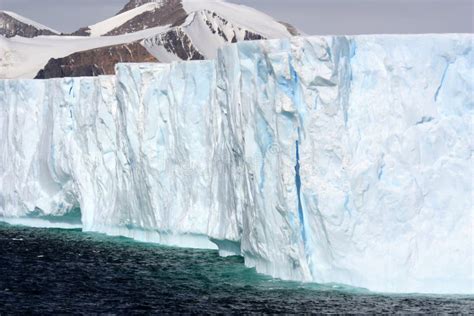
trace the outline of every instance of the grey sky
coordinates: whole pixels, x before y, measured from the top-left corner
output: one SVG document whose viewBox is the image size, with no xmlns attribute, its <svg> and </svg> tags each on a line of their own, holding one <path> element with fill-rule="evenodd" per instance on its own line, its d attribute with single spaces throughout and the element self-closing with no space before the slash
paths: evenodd
<svg viewBox="0 0 474 316">
<path fill-rule="evenodd" d="M 265 12 L 280 20 L 289 22 L 308 34 L 351 34 L 374 33 L 428 33 L 451 32 L 474 32 L 474 0 L 230 0 L 233 2 L 248 5 Z M 0 0 L 0 9 L 13 11 L 63 32 L 69 32 L 104 19 L 116 13 L 129 0 Z"/>
</svg>

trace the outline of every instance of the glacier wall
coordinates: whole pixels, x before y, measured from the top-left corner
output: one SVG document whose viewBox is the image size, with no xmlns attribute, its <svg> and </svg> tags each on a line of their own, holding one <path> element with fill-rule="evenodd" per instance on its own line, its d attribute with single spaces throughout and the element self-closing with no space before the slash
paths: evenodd
<svg viewBox="0 0 474 316">
<path fill-rule="evenodd" d="M 72 78 L 43 81 L 37 80 L 8 80 L 0 81 L 0 98 L 1 106 L 0 127 L 1 131 L 0 198 L 1 213 L 5 216 L 16 217 L 31 214 L 49 216 L 64 216 L 79 208 L 84 208 L 83 219 L 85 224 L 106 219 L 105 215 L 97 211 L 103 200 L 113 199 L 114 189 L 110 179 L 103 176 L 114 169 L 108 155 L 111 147 L 115 147 L 115 134 L 113 130 L 117 121 L 116 111 L 115 80 L 111 76 L 98 78 Z M 112 126 L 105 126 L 106 122 Z"/>
<path fill-rule="evenodd" d="M 172 245 L 189 247 L 218 248 L 207 238 L 207 227 L 211 197 L 207 183 L 210 176 L 210 163 L 202 158 L 208 155 L 213 141 L 207 130 L 215 83 L 215 68 L 213 62 L 169 64 L 118 65 L 117 77 L 105 76 L 94 78 L 73 78 L 49 80 L 0 80 L 0 93 L 3 101 L 0 127 L 2 131 L 2 160 L 0 172 L 0 215 L 10 218 L 23 217 L 39 219 L 64 218 L 80 209 L 83 229 Z"/>
<path fill-rule="evenodd" d="M 162 243 L 180 246 L 212 248 L 218 249 L 207 237 L 207 230 L 212 204 L 211 190 L 208 183 L 213 171 L 212 163 L 207 158 L 212 156 L 214 142 L 211 124 L 215 102 L 214 91 L 216 74 L 214 61 L 169 64 L 121 65 L 117 66 L 117 99 L 122 118 L 121 139 L 125 141 L 123 153 L 127 159 L 129 172 L 123 179 L 127 203 L 119 205 L 114 213 L 122 217 L 114 226 L 119 229 L 118 233 L 136 237 L 134 230 L 145 230 L 149 234 L 160 234 L 154 237 L 145 236 L 145 241 L 153 238 Z M 112 225 L 106 223 L 99 231 L 108 231 Z M 130 233 L 121 232 L 123 225 L 132 229 Z"/>
<path fill-rule="evenodd" d="M 222 49 L 218 67 L 222 107 L 228 106 L 232 112 L 229 124 L 236 138 L 241 139 L 242 156 L 251 169 L 252 210 L 244 213 L 244 222 L 250 225 L 243 231 L 242 246 L 246 261 L 261 271 L 283 278 L 295 278 L 297 270 L 302 279 L 358 285 L 382 291 L 473 292 L 473 280 L 472 118 L 474 83 L 473 36 L 453 36 L 380 36 L 297 38 L 289 40 L 239 44 Z"/>
<path fill-rule="evenodd" d="M 473 142 L 474 74 L 473 35 L 446 35 L 314 37 L 238 43 L 221 48 L 217 60 L 166 64 L 118 64 L 116 77 L 72 78 L 49 80 L 0 80 L 0 216 L 7 218 L 66 218 L 80 209 L 83 229 L 184 247 L 219 248 L 221 255 L 238 254 L 257 271 L 285 279 L 344 284 L 391 292 L 474 293 Z"/>
</svg>

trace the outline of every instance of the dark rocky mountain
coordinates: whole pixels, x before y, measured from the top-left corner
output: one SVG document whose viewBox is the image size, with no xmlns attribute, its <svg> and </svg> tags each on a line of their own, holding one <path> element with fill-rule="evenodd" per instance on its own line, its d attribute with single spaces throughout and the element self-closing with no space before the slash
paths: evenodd
<svg viewBox="0 0 474 316">
<path fill-rule="evenodd" d="M 58 33 L 53 30 L 33 21 L 31 21 L 16 14 L 12 12 L 4 11 L 0 11 L 0 35 L 10 38 L 10 37 L 19 36 L 26 37 L 30 38 L 42 35 L 58 35 Z"/>
<path fill-rule="evenodd" d="M 41 79 L 65 77 L 94 76 L 103 75 L 110 75 L 115 73 L 115 64 L 122 62 L 158 62 L 158 60 L 153 56 L 138 42 L 134 43 L 104 47 L 75 53 L 62 58 L 50 59 L 44 68 L 40 70 L 35 79 Z"/>
</svg>

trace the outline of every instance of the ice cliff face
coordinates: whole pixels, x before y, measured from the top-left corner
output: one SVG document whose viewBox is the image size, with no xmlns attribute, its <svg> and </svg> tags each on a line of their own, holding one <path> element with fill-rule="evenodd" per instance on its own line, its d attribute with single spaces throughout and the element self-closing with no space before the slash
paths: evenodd
<svg viewBox="0 0 474 316">
<path fill-rule="evenodd" d="M 39 216 L 63 216 L 79 208 L 83 209 L 82 219 L 85 224 L 107 220 L 107 208 L 103 213 L 93 211 L 105 204 L 102 200 L 112 201 L 114 197 L 116 184 L 108 174 L 112 174 L 117 178 L 116 160 L 120 157 L 108 155 L 119 146 L 116 133 L 119 122 L 115 92 L 115 80 L 111 77 L 101 77 L 97 79 L 86 78 L 40 81 L 31 80 L 9 81 L 1 81 L 0 95 L 2 100 L 1 131 L 2 156 L 1 171 L 1 197 L 0 202 L 3 215 L 18 216 L 33 214 Z"/>
<path fill-rule="evenodd" d="M 472 121 L 474 81 L 473 35 L 315 37 L 241 43 L 224 47 L 216 60 L 168 64 L 118 65 L 117 76 L 36 81 L 0 81 L 0 217 L 61 217 L 80 209 L 84 229 L 180 246 L 218 248 L 222 254 L 242 254 L 247 265 L 256 267 L 257 271 L 285 279 L 342 283 L 378 291 L 403 292 L 474 293 L 473 259 Z"/>
<path fill-rule="evenodd" d="M 276 41 L 230 46 L 223 50 L 218 64 L 220 100 L 222 108 L 229 106 L 229 124 L 237 141 L 237 148 L 249 168 L 251 199 L 249 208 L 244 211 L 244 229 L 242 235 L 242 249 L 247 261 L 262 271 L 280 277 L 352 284 L 382 291 L 421 291 L 448 292 L 473 291 L 472 118 L 474 82 L 473 69 L 472 36 L 414 36 L 410 37 L 382 36 L 355 37 L 297 38 L 290 41 Z"/>
</svg>

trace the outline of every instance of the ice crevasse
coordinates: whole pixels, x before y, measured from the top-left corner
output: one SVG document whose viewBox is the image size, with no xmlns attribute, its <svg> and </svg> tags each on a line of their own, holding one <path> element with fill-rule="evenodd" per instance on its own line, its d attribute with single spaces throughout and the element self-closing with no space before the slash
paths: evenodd
<svg viewBox="0 0 474 316">
<path fill-rule="evenodd" d="M 223 255 L 236 254 L 244 256 L 246 265 L 277 278 L 326 283 L 339 283 L 387 292 L 474 293 L 473 124 L 474 92 L 474 70 L 473 35 L 414 35 L 297 37 L 289 39 L 238 43 L 221 48 L 217 60 L 161 64 L 118 64 L 116 76 L 38 80 L 0 80 L 0 215 L 6 221 L 18 218 L 65 218 L 79 210 L 83 229 L 185 247 L 218 248 Z"/>
</svg>

